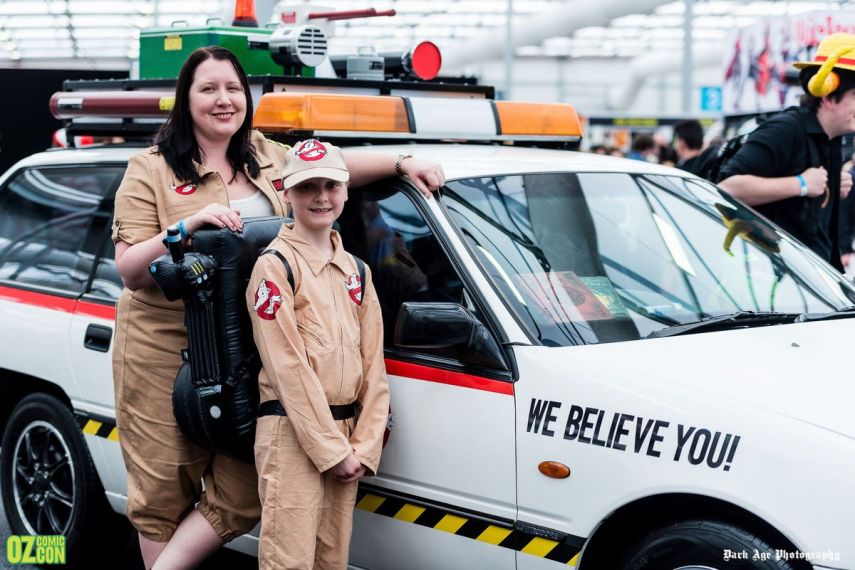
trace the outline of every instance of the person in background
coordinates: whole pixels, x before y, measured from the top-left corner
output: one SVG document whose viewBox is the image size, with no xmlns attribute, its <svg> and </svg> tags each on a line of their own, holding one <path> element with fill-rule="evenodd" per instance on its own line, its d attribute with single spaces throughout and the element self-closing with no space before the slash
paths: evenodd
<svg viewBox="0 0 855 570">
<path fill-rule="evenodd" d="M 145 568 L 193 568 L 224 543 L 253 529 L 261 515 L 255 467 L 197 446 L 182 434 L 173 415 L 172 392 L 175 376 L 182 363 L 181 350 L 187 346 L 183 303 L 167 301 L 149 274 L 148 264 L 167 251 L 164 242 L 167 226 L 177 225 L 184 240 L 205 224 L 240 232 L 244 216 L 285 215 L 281 170 L 287 148 L 251 129 L 253 110 L 246 75 L 234 55 L 223 47 L 203 47 L 190 54 L 177 79 L 175 107 L 158 135 L 156 144 L 132 157 L 116 196 L 113 229 L 116 265 L 126 286 L 118 300 L 113 362 L 117 424 L 127 475 L 127 516 L 138 532 Z M 401 155 L 361 155 L 352 159 L 345 153 L 352 182 L 357 186 L 385 176 L 406 175 L 424 194 L 444 184 L 440 165 Z M 241 210 L 232 206 L 235 200 L 244 201 Z"/>
<path fill-rule="evenodd" d="M 627 158 L 644 161 L 650 161 L 651 159 L 656 157 L 656 145 L 652 136 L 648 134 L 638 134 L 633 141 L 631 150 L 627 156 Z"/>
<path fill-rule="evenodd" d="M 733 196 L 747 203 L 789 232 L 824 259 L 840 270 L 843 266 L 843 256 L 851 253 L 849 223 L 842 214 L 841 201 L 848 195 L 852 186 L 852 176 L 842 170 L 841 137 L 855 130 L 855 34 L 835 33 L 820 41 L 813 61 L 795 63 L 804 93 L 800 106 L 787 109 L 760 124 L 738 151 L 722 168 L 719 185 Z"/>
<path fill-rule="evenodd" d="M 674 167 L 676 166 L 678 159 L 677 152 L 668 144 L 659 146 L 658 153 L 658 163 L 665 166 Z"/>
<path fill-rule="evenodd" d="M 678 159 L 676 166 L 681 169 L 693 173 L 698 173 L 695 169 L 698 157 L 701 153 L 703 146 L 703 138 L 704 134 L 702 125 L 699 121 L 691 119 L 680 122 L 674 125 L 674 143 L 673 147 L 677 155 Z"/>
</svg>

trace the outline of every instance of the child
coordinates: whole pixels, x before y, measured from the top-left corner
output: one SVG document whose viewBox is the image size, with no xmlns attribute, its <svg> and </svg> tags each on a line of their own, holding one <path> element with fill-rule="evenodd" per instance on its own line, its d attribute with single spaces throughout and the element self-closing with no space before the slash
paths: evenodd
<svg viewBox="0 0 855 570">
<path fill-rule="evenodd" d="M 383 357 L 382 317 L 368 269 L 344 250 L 339 234 L 331 229 L 347 199 L 349 175 L 340 149 L 330 144 L 308 139 L 288 150 L 283 175 L 283 201 L 291 207 L 294 224 L 285 224 L 255 266 L 245 295 L 263 368 L 259 374 L 260 408 L 256 434 L 255 455 L 262 509 L 259 555 L 259 568 L 346 569 L 358 479 L 377 471 L 389 407 L 389 392 Z"/>
</svg>

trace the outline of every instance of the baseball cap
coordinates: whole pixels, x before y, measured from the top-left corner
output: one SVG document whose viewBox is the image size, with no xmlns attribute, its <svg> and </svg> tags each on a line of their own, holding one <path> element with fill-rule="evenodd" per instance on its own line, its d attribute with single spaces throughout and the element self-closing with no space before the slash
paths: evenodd
<svg viewBox="0 0 855 570">
<path fill-rule="evenodd" d="M 327 178 L 341 182 L 348 182 L 349 174 L 341 149 L 329 143 L 319 141 L 314 139 L 297 142 L 286 154 L 283 172 L 283 184 L 285 188 L 291 188 L 304 181 L 313 178 Z"/>
</svg>

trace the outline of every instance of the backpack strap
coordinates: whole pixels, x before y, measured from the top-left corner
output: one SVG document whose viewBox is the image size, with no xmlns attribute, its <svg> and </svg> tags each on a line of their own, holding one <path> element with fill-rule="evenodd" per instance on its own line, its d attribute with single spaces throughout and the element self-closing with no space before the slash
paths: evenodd
<svg viewBox="0 0 855 570">
<path fill-rule="evenodd" d="M 350 254 L 356 265 L 358 270 L 360 282 L 362 289 L 362 294 L 363 296 L 360 300 L 359 304 L 361 307 L 362 299 L 364 299 L 365 289 L 365 273 L 366 275 L 365 263 L 358 257 L 352 254 Z"/>
<path fill-rule="evenodd" d="M 799 111 L 797 107 L 793 107 L 792 110 L 787 110 L 783 112 L 790 112 L 795 117 L 801 128 L 807 142 L 808 150 L 808 167 L 818 167 L 822 165 L 822 160 L 815 141 L 809 134 Z"/>
<path fill-rule="evenodd" d="M 292 269 L 290 264 L 286 258 L 278 251 L 274 249 L 268 249 L 263 251 L 260 255 L 271 254 L 275 255 L 282 263 L 286 271 L 289 284 L 292 290 L 292 294 L 296 293 L 295 292 L 295 283 Z"/>
<path fill-rule="evenodd" d="M 365 264 L 360 258 L 352 254 L 350 254 L 357 266 L 359 274 L 360 279 L 360 283 L 364 288 L 365 281 L 365 277 L 366 273 Z"/>
</svg>

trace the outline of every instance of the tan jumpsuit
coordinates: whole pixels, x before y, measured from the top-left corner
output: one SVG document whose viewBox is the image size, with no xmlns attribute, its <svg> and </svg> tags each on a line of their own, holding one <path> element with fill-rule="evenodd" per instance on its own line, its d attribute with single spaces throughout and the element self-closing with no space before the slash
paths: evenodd
<svg viewBox="0 0 855 570">
<path fill-rule="evenodd" d="M 255 528 L 260 516 L 255 466 L 237 461 L 197 446 L 181 434 L 172 411 L 172 390 L 176 374 L 181 363 L 180 350 L 187 347 L 183 302 L 168 302 L 155 285 L 135 291 L 124 289 L 118 301 L 113 364 L 117 423 L 123 455 L 128 474 L 128 496 L 127 515 L 137 530 L 148 539 L 161 542 L 168 541 L 183 517 L 199 502 L 197 507 L 222 539 L 228 541 Z M 112 240 L 121 240 L 133 245 L 149 239 L 180 219 L 191 215 L 210 203 L 229 204 L 225 184 L 219 174 L 196 164 L 203 181 L 198 187 L 189 187 L 175 177 L 163 158 L 152 147 L 132 157 L 116 197 Z M 281 174 L 285 148 L 264 138 L 260 133 L 253 133 L 252 141 L 259 159 L 260 175 L 251 181 L 270 201 L 277 215 L 284 215 L 281 199 Z"/>
<path fill-rule="evenodd" d="M 389 391 L 383 355 L 382 319 L 378 300 L 367 269 L 364 283 L 359 284 L 357 265 L 342 246 L 337 232 L 332 232 L 334 255 L 330 261 L 294 232 L 290 225 L 285 225 L 269 247 L 282 253 L 292 267 L 297 294 L 293 294 L 282 262 L 273 254 L 259 256 L 247 290 L 247 302 L 263 367 L 259 377 L 261 401 L 279 400 L 288 416 L 262 416 L 257 423 L 255 451 L 263 509 L 259 553 L 259 568 L 318 569 L 345 569 L 347 564 L 357 483 L 341 484 L 327 471 L 353 453 L 371 475 L 377 471 L 389 410 Z M 328 406 L 348 404 L 359 402 L 359 418 L 335 421 Z"/>
</svg>

